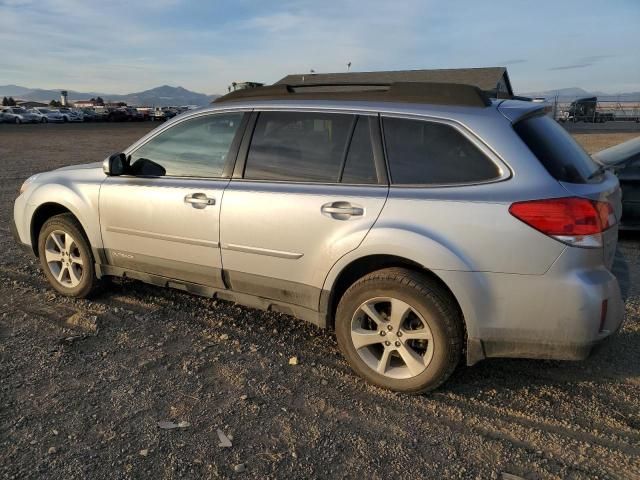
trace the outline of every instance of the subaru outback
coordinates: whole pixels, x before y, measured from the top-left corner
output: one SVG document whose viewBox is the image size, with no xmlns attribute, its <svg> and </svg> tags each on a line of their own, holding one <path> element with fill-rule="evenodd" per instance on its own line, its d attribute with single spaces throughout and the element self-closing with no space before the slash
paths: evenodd
<svg viewBox="0 0 640 480">
<path fill-rule="evenodd" d="M 397 391 L 415 393 L 435 389 L 447 379 L 463 357 L 469 366 L 489 356 L 578 360 L 588 356 L 593 347 L 621 327 L 624 308 L 617 280 L 611 272 L 621 207 L 617 177 L 599 167 L 536 102 L 490 99 L 474 86 L 448 84 L 395 83 L 387 85 L 341 85 L 336 88 L 281 85 L 231 92 L 206 108 L 184 114 L 160 126 L 124 151 L 98 163 L 68 167 L 32 176 L 22 186 L 14 208 L 16 240 L 38 257 L 49 284 L 60 294 L 85 298 L 104 277 L 125 277 L 292 315 L 335 331 L 339 347 L 353 370 L 373 384 Z"/>
</svg>

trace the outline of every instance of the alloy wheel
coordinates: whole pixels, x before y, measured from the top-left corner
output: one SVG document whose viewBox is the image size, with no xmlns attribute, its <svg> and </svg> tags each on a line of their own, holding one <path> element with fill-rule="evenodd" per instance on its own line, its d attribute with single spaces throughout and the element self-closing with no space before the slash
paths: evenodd
<svg viewBox="0 0 640 480">
<path fill-rule="evenodd" d="M 380 374 L 394 379 L 408 379 L 421 374 L 431 362 L 434 353 L 433 334 L 428 324 L 416 309 L 404 301 L 390 297 L 378 297 L 363 302 L 353 315 L 351 325 L 351 340 L 358 354 L 368 367 Z"/>
<path fill-rule="evenodd" d="M 61 230 L 55 230 L 48 235 L 45 244 L 45 251 L 44 253 L 47 265 L 51 273 L 58 283 L 67 288 L 75 288 L 80 284 L 84 270 L 84 260 L 76 242 L 70 234 Z"/>
</svg>

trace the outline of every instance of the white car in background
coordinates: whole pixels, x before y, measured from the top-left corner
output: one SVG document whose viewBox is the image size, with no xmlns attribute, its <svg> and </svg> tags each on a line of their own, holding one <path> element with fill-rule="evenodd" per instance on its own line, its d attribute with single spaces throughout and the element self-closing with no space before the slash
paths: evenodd
<svg viewBox="0 0 640 480">
<path fill-rule="evenodd" d="M 34 114 L 27 112 L 27 110 L 22 107 L 12 106 L 4 107 L 0 110 L 0 118 L 2 118 L 2 121 L 6 123 L 14 123 L 18 124 L 23 123 L 36 123 L 40 120 Z"/>
<path fill-rule="evenodd" d="M 39 117 L 41 123 L 46 123 L 50 122 L 61 123 L 64 121 L 63 116 L 59 111 L 42 107 L 34 107 L 29 112 Z"/>
</svg>

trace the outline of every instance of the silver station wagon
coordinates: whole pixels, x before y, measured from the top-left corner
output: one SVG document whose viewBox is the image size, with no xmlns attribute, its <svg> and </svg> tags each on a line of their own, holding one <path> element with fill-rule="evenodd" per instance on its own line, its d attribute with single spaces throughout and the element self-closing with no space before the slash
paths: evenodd
<svg viewBox="0 0 640 480">
<path fill-rule="evenodd" d="M 232 92 L 205 109 L 185 113 L 157 128 L 129 148 L 97 164 L 77 165 L 35 175 L 24 183 L 14 209 L 16 239 L 38 257 L 50 285 L 62 295 L 87 297 L 104 276 L 126 277 L 292 315 L 335 330 L 340 348 L 353 370 L 373 384 L 397 391 L 414 393 L 432 390 L 444 382 L 463 358 L 470 365 L 490 356 L 581 360 L 601 341 L 621 327 L 624 309 L 617 280 L 611 272 L 622 202 L 617 178 L 597 165 L 535 102 L 490 99 L 475 87 L 455 84 L 395 83 L 387 85 L 272 86 Z"/>
</svg>

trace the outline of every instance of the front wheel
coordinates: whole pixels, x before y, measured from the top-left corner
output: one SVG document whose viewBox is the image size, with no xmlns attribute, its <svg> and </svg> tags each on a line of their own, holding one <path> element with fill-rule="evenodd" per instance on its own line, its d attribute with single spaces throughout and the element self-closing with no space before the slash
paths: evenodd
<svg viewBox="0 0 640 480">
<path fill-rule="evenodd" d="M 46 221 L 39 234 L 38 249 L 41 265 L 48 281 L 55 290 L 66 296 L 83 298 L 90 294 L 97 282 L 93 257 L 89 243 L 85 236 L 79 223 L 72 214 L 62 214 L 53 217 Z"/>
<path fill-rule="evenodd" d="M 21 122 L 20 118 L 16 117 L 15 120 L 15 124 L 21 124 Z"/>
<path fill-rule="evenodd" d="M 355 372 L 373 384 L 395 391 L 407 393 L 421 393 L 435 389 L 451 375 L 457 365 L 462 354 L 463 342 L 463 320 L 457 304 L 448 291 L 426 275 L 406 269 L 389 268 L 374 272 L 360 279 L 347 290 L 340 301 L 336 315 L 336 330 L 338 343 L 343 354 Z"/>
</svg>

